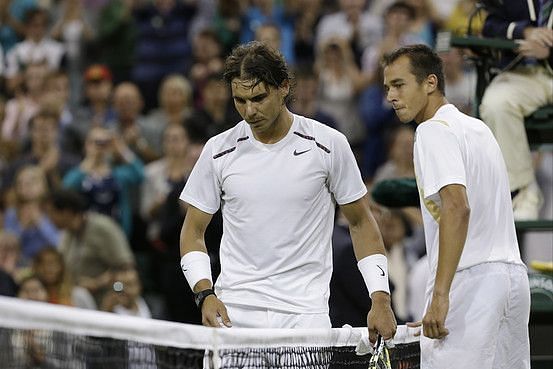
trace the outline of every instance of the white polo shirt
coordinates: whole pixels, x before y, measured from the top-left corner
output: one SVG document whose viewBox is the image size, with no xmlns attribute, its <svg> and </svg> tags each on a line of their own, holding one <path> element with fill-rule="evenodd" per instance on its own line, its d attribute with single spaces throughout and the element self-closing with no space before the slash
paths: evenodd
<svg viewBox="0 0 553 369">
<path fill-rule="evenodd" d="M 441 207 L 439 190 L 446 185 L 459 184 L 465 186 L 471 211 L 466 241 L 457 270 L 488 262 L 500 262 L 522 264 L 515 230 L 507 171 L 500 149 L 490 129 L 481 121 L 461 113 L 454 105 L 448 104 L 441 107 L 432 118 L 417 126 L 414 149 L 414 164 L 420 195 L 426 241 L 426 247 L 430 265 L 430 277 L 429 286 L 433 286 L 438 261 L 439 233 L 439 223 Z"/>
<path fill-rule="evenodd" d="M 329 284 L 332 270 L 331 240 L 336 202 L 341 205 L 356 201 L 365 195 L 366 189 L 350 147 L 344 135 L 318 122 L 295 114 L 288 135 L 275 144 L 263 144 L 255 139 L 248 124 L 244 121 L 208 141 L 179 198 L 205 212 L 213 214 L 221 207 L 223 218 L 223 236 L 221 241 L 220 254 L 222 271 L 215 285 L 218 296 L 225 303 L 239 304 L 296 313 L 328 313 Z"/>
</svg>

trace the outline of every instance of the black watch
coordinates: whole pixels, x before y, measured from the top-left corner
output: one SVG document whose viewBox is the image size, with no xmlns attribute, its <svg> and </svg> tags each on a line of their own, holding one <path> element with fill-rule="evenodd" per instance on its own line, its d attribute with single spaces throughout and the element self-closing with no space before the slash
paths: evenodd
<svg viewBox="0 0 553 369">
<path fill-rule="evenodd" d="M 194 300 L 199 309 L 201 309 L 203 303 L 206 297 L 207 297 L 210 295 L 215 295 L 215 293 L 213 289 L 206 289 L 194 294 Z"/>
</svg>

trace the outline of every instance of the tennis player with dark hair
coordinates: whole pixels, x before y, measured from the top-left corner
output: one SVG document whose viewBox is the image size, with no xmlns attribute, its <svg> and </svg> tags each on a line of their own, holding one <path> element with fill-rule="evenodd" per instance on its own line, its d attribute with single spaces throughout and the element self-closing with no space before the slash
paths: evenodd
<svg viewBox="0 0 553 369">
<path fill-rule="evenodd" d="M 384 83 L 388 99 L 400 120 L 406 123 L 414 120 L 417 124 L 414 154 L 415 171 L 420 195 L 430 272 L 427 290 L 425 314 L 422 321 L 421 354 L 421 369 L 503 368 L 522 369 L 530 367 L 528 326 L 530 305 L 529 285 L 526 268 L 521 259 L 515 231 L 507 171 L 500 149 L 491 131 L 483 122 L 462 113 L 445 99 L 442 61 L 432 50 L 421 44 L 398 49 L 385 58 Z"/>
<path fill-rule="evenodd" d="M 387 340 L 395 334 L 396 322 L 390 306 L 386 256 L 381 236 L 365 198 L 366 189 L 345 135 L 316 121 L 290 113 L 285 104 L 290 92 L 290 78 L 287 66 L 281 54 L 259 42 L 253 42 L 235 48 L 225 62 L 224 77 L 231 87 L 234 103 L 243 120 L 234 127 L 212 138 L 208 141 L 181 194 L 181 199 L 189 204 L 181 235 L 181 266 L 202 310 L 203 323 L 208 326 L 221 326 L 280 328 L 331 328 L 328 312 L 329 285 L 332 269 L 331 238 L 336 202 L 349 221 L 355 253 L 372 299 L 372 307 L 368 315 L 369 332 L 373 342 L 378 332 Z M 204 241 L 204 232 L 213 215 L 220 207 L 222 211 L 224 228 L 220 249 L 221 271 L 213 292 L 210 265 Z"/>
</svg>

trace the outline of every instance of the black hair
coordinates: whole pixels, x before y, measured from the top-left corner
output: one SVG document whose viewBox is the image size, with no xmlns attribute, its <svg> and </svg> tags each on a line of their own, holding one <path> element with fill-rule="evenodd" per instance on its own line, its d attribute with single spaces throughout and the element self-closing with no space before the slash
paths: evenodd
<svg viewBox="0 0 553 369">
<path fill-rule="evenodd" d="M 388 54 L 383 57 L 383 66 L 385 67 L 393 63 L 403 56 L 409 58 L 411 69 L 411 73 L 415 75 L 417 82 L 420 83 L 430 75 L 433 74 L 437 77 L 437 87 L 441 94 L 445 96 L 445 82 L 443 70 L 443 64 L 441 58 L 428 46 L 421 44 L 416 44 L 402 47 Z"/>
<path fill-rule="evenodd" d="M 49 197 L 49 202 L 55 209 L 60 210 L 67 210 L 71 211 L 75 213 L 85 213 L 88 209 L 88 202 L 80 193 L 76 191 L 71 189 L 60 188 L 52 190 Z"/>
<path fill-rule="evenodd" d="M 409 20 L 414 20 L 416 16 L 416 11 L 414 7 L 408 3 L 404 1 L 397 1 L 393 3 L 386 9 L 385 14 L 387 15 L 395 11 L 404 11 L 408 16 Z"/>
<path fill-rule="evenodd" d="M 37 16 L 44 16 L 48 25 L 50 21 L 50 17 L 49 12 L 45 9 L 38 7 L 33 7 L 25 11 L 25 12 L 23 16 L 23 24 L 27 25 Z"/>
<path fill-rule="evenodd" d="M 291 82 L 292 78 L 290 72 L 283 56 L 278 50 L 275 50 L 263 43 L 258 41 L 253 41 L 245 44 L 237 46 L 226 59 L 223 74 L 224 78 L 229 84 L 236 78 L 254 81 L 254 86 L 260 83 L 265 83 L 272 87 L 281 87 L 286 81 Z"/>
</svg>

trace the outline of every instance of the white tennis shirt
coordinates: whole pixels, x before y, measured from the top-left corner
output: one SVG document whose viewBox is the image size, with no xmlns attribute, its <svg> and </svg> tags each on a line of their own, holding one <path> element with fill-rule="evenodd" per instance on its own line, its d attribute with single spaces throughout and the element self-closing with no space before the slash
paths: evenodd
<svg viewBox="0 0 553 369">
<path fill-rule="evenodd" d="M 433 286 L 438 261 L 439 239 L 439 223 L 441 206 L 439 190 L 448 184 L 460 184 L 466 188 L 469 205 L 471 210 L 466 241 L 457 270 L 488 262 L 500 262 L 522 264 L 515 230 L 507 170 L 499 147 L 490 129 L 481 121 L 461 113 L 453 104 L 447 104 L 438 109 L 434 117 L 417 126 L 414 149 L 414 164 L 421 201 L 427 252 L 430 264 L 430 279 L 429 286 Z"/>
<path fill-rule="evenodd" d="M 248 124 L 244 120 L 232 128 L 210 139 L 206 144 L 180 196 L 182 200 L 203 211 L 212 214 L 221 208 L 223 217 L 223 235 L 220 249 L 221 273 L 215 285 L 217 295 L 225 303 L 239 304 L 296 313 L 328 313 L 329 286 L 332 270 L 331 237 L 333 229 L 335 206 L 349 203 L 364 197 L 366 189 L 348 142 L 343 134 L 318 122 L 295 114 L 292 125 L 286 136 L 275 144 L 263 144 L 255 139 Z"/>
</svg>

